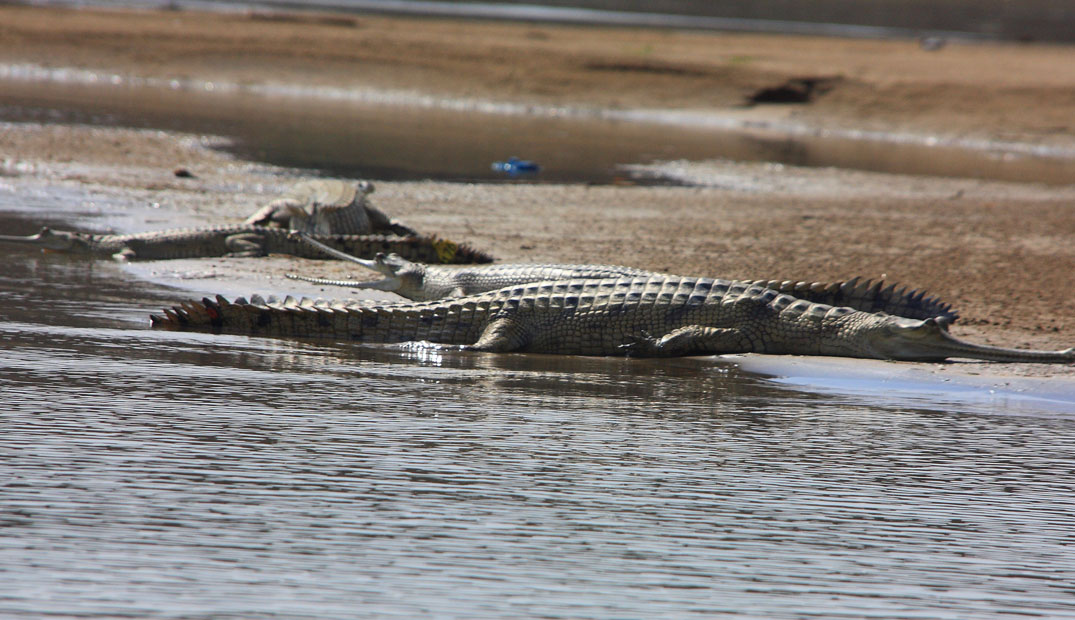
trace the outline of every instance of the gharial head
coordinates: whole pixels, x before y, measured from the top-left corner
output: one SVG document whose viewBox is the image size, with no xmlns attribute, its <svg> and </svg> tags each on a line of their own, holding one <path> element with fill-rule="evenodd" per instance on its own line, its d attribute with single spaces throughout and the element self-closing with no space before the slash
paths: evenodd
<svg viewBox="0 0 1075 620">
<path fill-rule="evenodd" d="M 951 319 L 944 317 L 937 317 L 921 320 L 885 315 L 869 315 L 873 317 L 860 333 L 862 347 L 869 356 L 885 359 L 911 361 L 940 361 L 952 357 L 1004 362 L 1057 363 L 1075 363 L 1075 349 L 1055 351 L 1025 350 L 974 344 L 957 339 L 947 332 Z"/>
<path fill-rule="evenodd" d="M 937 350 L 938 344 L 943 349 L 951 338 L 947 335 L 948 319 L 936 318 L 920 320 L 894 316 L 879 316 L 875 324 L 863 332 L 865 338 L 863 344 L 872 356 L 883 359 L 902 360 L 942 360 L 950 356 L 945 350 Z"/>
<path fill-rule="evenodd" d="M 379 252 L 375 255 L 371 268 L 388 277 L 392 277 L 411 280 L 417 279 L 417 283 L 420 285 L 425 273 L 425 269 L 424 265 L 407 260 L 395 253 L 389 253 Z"/>
<path fill-rule="evenodd" d="M 414 299 L 423 296 L 423 287 L 425 276 L 425 266 L 419 263 L 413 263 L 394 253 L 387 254 L 380 252 L 375 255 L 374 260 L 351 258 L 352 261 L 383 275 L 384 279 L 373 282 L 360 284 L 360 288 L 365 288 L 390 291 L 395 292 L 410 299 Z"/>
<path fill-rule="evenodd" d="M 28 236 L 14 236 L 0 235 L 0 242 L 31 244 L 44 250 L 62 252 L 91 252 L 91 235 L 67 231 L 54 231 L 47 227 L 43 227 L 38 233 Z"/>
</svg>

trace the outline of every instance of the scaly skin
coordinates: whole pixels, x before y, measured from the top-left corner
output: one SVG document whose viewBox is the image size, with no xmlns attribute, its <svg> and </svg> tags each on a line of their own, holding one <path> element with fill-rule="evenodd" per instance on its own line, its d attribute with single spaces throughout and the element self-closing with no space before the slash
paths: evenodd
<svg viewBox="0 0 1075 620">
<path fill-rule="evenodd" d="M 771 280 L 750 280 L 751 283 L 812 302 L 836 306 L 844 306 L 865 312 L 890 314 L 906 318 L 919 319 L 937 318 L 942 320 L 942 325 L 954 322 L 959 317 L 951 305 L 935 297 L 926 295 L 925 291 L 913 290 L 893 284 L 886 286 L 883 281 L 864 280 L 857 277 L 850 280 L 826 283 L 820 282 L 802 282 Z"/>
<path fill-rule="evenodd" d="M 416 231 L 398 222 L 393 221 L 384 213 L 368 203 L 367 197 L 375 191 L 374 185 L 368 181 L 355 182 L 332 179 L 314 179 L 296 183 L 281 197 L 264 206 L 245 220 L 242 224 L 253 226 L 272 226 L 314 234 L 371 234 L 375 233 L 408 236 L 419 235 Z"/>
<path fill-rule="evenodd" d="M 1028 351 L 981 346 L 959 341 L 945 332 L 943 319 L 917 320 L 807 302 L 748 282 L 670 276 L 543 282 L 500 289 L 479 295 L 435 301 L 372 306 L 287 299 L 282 303 L 240 299 L 231 302 L 221 297 L 190 302 L 151 317 L 153 327 L 280 337 L 314 338 L 384 343 L 426 341 L 483 351 L 597 355 L 677 356 L 749 352 L 931 361 L 955 357 L 1012 362 L 1075 363 L 1075 348 L 1062 351 Z"/>
<path fill-rule="evenodd" d="M 506 264 L 465 267 L 448 267 L 415 263 L 393 254 L 378 254 L 371 260 L 355 257 L 327 246 L 298 231 L 295 236 L 312 247 L 338 259 L 353 262 L 385 276 L 382 280 L 367 282 L 321 279 L 287 273 L 288 278 L 328 285 L 389 291 L 411 300 L 424 301 L 478 294 L 505 287 L 550 280 L 643 277 L 661 274 L 628 267 L 603 265 L 523 264 Z M 948 304 L 920 292 L 872 281 L 855 278 L 847 282 L 819 283 L 753 279 L 752 283 L 813 302 L 849 307 L 868 312 L 879 312 L 917 319 L 940 317 L 952 323 L 958 316 Z"/>
<path fill-rule="evenodd" d="M 543 281 L 582 279 L 600 279 L 649 276 L 651 272 L 627 267 L 596 265 L 536 264 L 504 264 L 482 265 L 480 269 L 465 268 L 449 269 L 408 261 L 395 254 L 377 254 L 373 261 L 355 260 L 389 267 L 389 271 L 380 271 L 387 275 L 384 279 L 371 282 L 358 282 L 343 280 L 326 280 L 287 273 L 288 278 L 316 283 L 364 289 L 386 290 L 415 301 L 427 301 L 478 294 L 505 287 Z"/>
<path fill-rule="evenodd" d="M 225 256 L 262 256 L 275 253 L 310 258 L 323 258 L 323 253 L 290 236 L 287 230 L 258 226 L 230 226 L 232 227 L 181 229 L 122 235 L 101 235 L 44 229 L 32 236 L 0 236 L 0 242 L 31 244 L 46 250 L 98 256 L 111 256 L 119 260 L 154 260 Z M 450 263 L 488 262 L 492 260 L 487 254 L 450 241 L 427 236 L 363 235 L 317 235 L 317 239 L 341 251 L 360 256 L 372 256 L 385 251 L 397 252 L 419 261 Z"/>
</svg>

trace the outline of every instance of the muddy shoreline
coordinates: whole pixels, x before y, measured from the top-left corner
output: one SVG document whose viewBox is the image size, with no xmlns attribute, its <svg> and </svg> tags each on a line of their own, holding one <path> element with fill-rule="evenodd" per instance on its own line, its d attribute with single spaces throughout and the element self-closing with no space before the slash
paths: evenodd
<svg viewBox="0 0 1075 620">
<path fill-rule="evenodd" d="M 782 117 L 819 127 L 846 126 L 1071 147 L 1075 142 L 1075 74 L 1069 48 L 1007 45 L 951 46 L 937 56 L 915 51 L 912 43 L 598 29 L 581 38 L 578 28 L 363 17 L 348 25 L 297 19 L 266 20 L 237 15 L 200 19 L 195 13 L 70 11 L 0 6 L 0 63 L 32 62 L 134 75 L 410 90 L 439 96 L 617 109 L 678 108 Z M 728 162 L 670 162 L 639 171 L 683 178 L 686 187 L 551 185 L 487 185 L 429 182 L 378 182 L 375 204 L 421 230 L 472 243 L 507 261 L 600 262 L 731 278 L 845 279 L 857 275 L 914 284 L 952 302 L 962 314 L 955 334 L 985 344 L 1052 349 L 1072 346 L 1075 336 L 1070 300 L 1075 262 L 1075 187 L 912 176 Z M 99 192 L 151 210 L 105 220 L 122 231 L 237 221 L 302 174 L 236 159 L 210 148 L 218 138 L 76 125 L 12 123 L 0 127 L 5 156 L 0 187 L 15 194 L 42 184 Z M 285 286 L 284 271 L 333 276 L 352 273 L 339 264 L 276 258 L 260 262 L 214 259 L 193 266 L 159 265 L 150 276 L 198 292 Z M 840 86 L 808 106 L 742 110 L 743 97 L 756 89 L 808 71 L 840 76 Z M 1024 370 L 1020 374 L 1069 374 L 1055 367 Z M 194 178 L 176 178 L 177 166 L 193 171 Z"/>
</svg>

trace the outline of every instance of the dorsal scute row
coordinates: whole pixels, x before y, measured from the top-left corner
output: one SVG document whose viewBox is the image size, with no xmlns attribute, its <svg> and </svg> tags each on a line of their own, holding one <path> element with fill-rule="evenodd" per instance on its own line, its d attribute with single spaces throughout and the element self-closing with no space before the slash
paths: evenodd
<svg viewBox="0 0 1075 620">
<path fill-rule="evenodd" d="M 808 315 L 819 319 L 831 314 L 834 306 L 804 300 L 765 286 L 759 282 L 651 275 L 647 277 L 592 280 L 579 279 L 536 282 L 508 287 L 487 293 L 453 301 L 402 302 L 390 306 L 403 311 L 414 311 L 418 317 L 441 316 L 456 310 L 472 312 L 491 307 L 494 313 L 501 310 L 562 309 L 615 305 L 650 304 L 666 306 L 702 305 L 717 297 L 722 304 L 748 303 L 771 306 L 775 310 L 793 316 Z M 238 298 L 232 304 L 291 311 L 316 310 L 327 312 L 343 311 L 368 312 L 372 307 L 356 302 L 287 296 L 281 301 L 271 296 L 267 299 L 255 294 L 249 300 Z M 226 300 L 218 296 L 218 303 L 227 304 Z M 846 307 L 841 314 L 852 310 Z"/>
</svg>

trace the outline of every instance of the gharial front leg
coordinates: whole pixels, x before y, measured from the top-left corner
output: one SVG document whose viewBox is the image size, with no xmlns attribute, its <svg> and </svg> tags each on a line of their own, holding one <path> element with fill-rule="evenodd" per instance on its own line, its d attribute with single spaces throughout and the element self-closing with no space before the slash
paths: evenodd
<svg viewBox="0 0 1075 620">
<path fill-rule="evenodd" d="M 266 255 L 266 251 L 263 236 L 257 233 L 238 233 L 240 234 L 229 235 L 225 240 L 225 245 L 228 250 L 227 256 L 234 257 L 258 257 Z"/>
<path fill-rule="evenodd" d="M 644 332 L 638 337 L 620 347 L 624 354 L 630 357 L 670 357 L 690 355 L 708 355 L 751 352 L 754 348 L 752 342 L 737 328 L 719 328 L 695 325 L 688 325 L 674 330 L 658 338 Z"/>
</svg>

